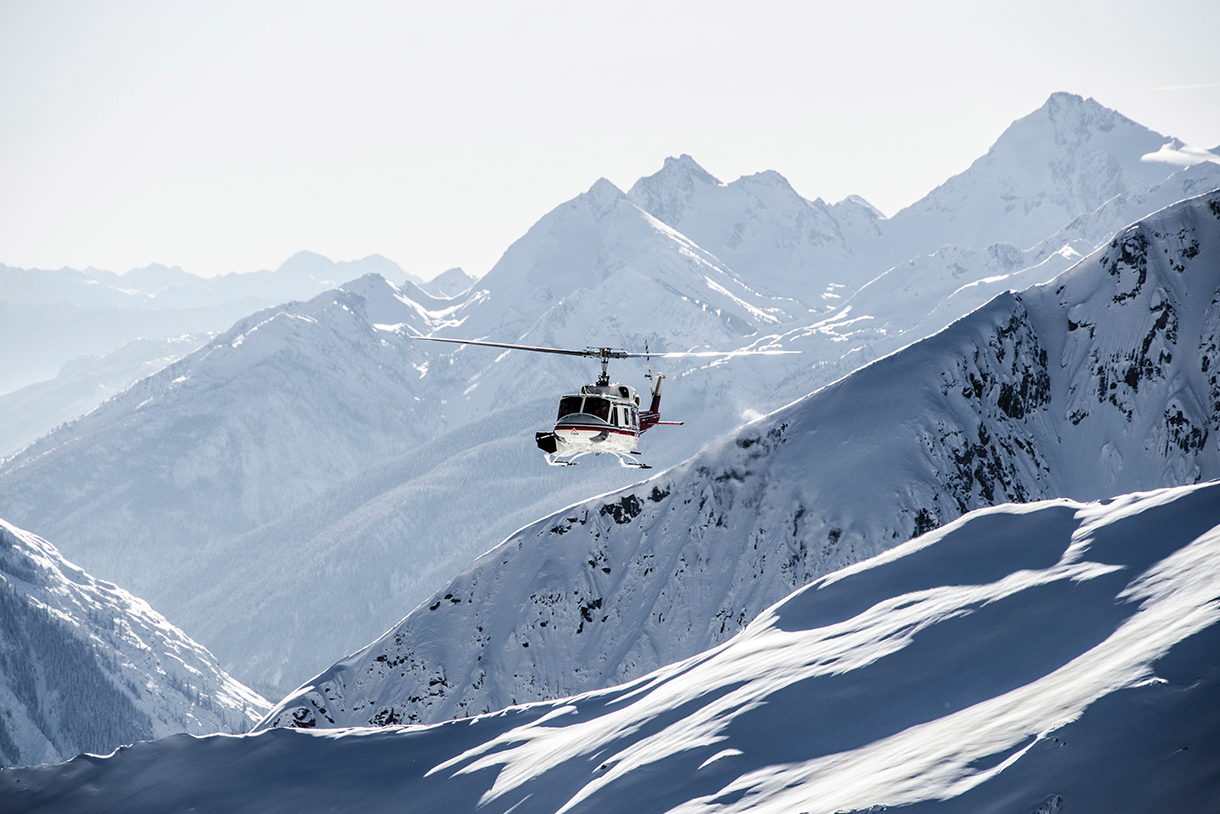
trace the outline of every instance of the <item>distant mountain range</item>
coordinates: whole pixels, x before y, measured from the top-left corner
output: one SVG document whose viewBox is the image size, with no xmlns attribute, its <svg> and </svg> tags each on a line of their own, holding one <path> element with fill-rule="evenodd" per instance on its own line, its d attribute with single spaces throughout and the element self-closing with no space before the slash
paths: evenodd
<svg viewBox="0 0 1220 814">
<path fill-rule="evenodd" d="M 62 424 L 86 414 L 109 398 L 122 392 L 139 380 L 155 373 L 209 341 L 214 334 L 203 333 L 160 339 L 134 339 L 99 357 L 82 355 L 66 363 L 54 379 L 34 384 L 0 396 L 0 458 L 8 457 Z"/>
<path fill-rule="evenodd" d="M 473 280 L 460 269 L 451 269 L 428 283 L 415 278 L 384 257 L 375 254 L 361 260 L 337 262 L 311 252 L 299 252 L 275 269 L 202 278 L 177 268 L 155 264 L 121 274 L 91 268 L 84 271 L 23 269 L 0 265 L 0 377 L 0 394 L 51 379 L 66 363 L 79 356 L 101 357 L 136 339 L 169 339 L 192 333 L 223 331 L 243 317 L 263 307 L 310 298 L 364 274 L 377 273 L 392 281 L 410 282 L 431 295 L 443 298 L 468 290 Z"/>
</svg>

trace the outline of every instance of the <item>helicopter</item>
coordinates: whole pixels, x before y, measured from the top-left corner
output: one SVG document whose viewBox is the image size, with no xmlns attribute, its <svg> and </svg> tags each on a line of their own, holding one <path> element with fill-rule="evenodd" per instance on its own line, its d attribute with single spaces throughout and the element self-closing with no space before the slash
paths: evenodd
<svg viewBox="0 0 1220 814">
<path fill-rule="evenodd" d="M 573 466 L 577 458 L 590 454 L 609 454 L 615 456 L 623 467 L 645 469 L 652 468 L 639 459 L 639 437 L 654 426 L 680 426 L 684 421 L 661 421 L 660 407 L 664 374 L 652 374 L 651 358 L 708 357 L 726 357 L 799 353 L 799 351 L 771 350 L 662 352 L 633 352 L 607 347 L 588 347 L 582 350 L 448 338 L 415 336 L 414 339 L 594 358 L 600 360 L 601 372 L 595 384 L 584 384 L 578 392 L 564 395 L 560 398 L 556 421 L 551 432 L 536 432 L 535 441 L 549 464 L 555 466 Z M 631 386 L 609 381 L 608 366 L 610 359 L 644 358 L 649 360 L 648 380 L 651 399 L 648 408 L 643 410 L 639 393 Z"/>
</svg>

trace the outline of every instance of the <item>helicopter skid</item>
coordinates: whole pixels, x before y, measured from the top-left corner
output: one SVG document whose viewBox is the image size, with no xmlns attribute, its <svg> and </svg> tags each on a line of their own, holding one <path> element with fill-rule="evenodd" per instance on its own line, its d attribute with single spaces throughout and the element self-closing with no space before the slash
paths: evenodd
<svg viewBox="0 0 1220 814">
<path fill-rule="evenodd" d="M 573 466 L 577 464 L 576 458 L 591 454 L 596 455 L 613 455 L 624 468 L 645 469 L 651 469 L 652 467 L 640 461 L 627 457 L 625 454 L 609 450 L 601 451 L 581 450 L 555 454 L 548 454 L 544 456 L 548 464 L 552 466 Z"/>
</svg>

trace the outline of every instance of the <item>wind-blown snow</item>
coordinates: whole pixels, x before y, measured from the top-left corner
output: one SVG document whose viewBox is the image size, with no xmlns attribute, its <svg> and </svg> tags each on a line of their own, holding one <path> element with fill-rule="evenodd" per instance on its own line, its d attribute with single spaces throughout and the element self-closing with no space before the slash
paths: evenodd
<svg viewBox="0 0 1220 814">
<path fill-rule="evenodd" d="M 207 811 L 378 810 L 406 804 L 416 809 L 500 812 L 840 812 L 907 806 L 909 811 L 1203 811 L 1220 796 L 1220 610 L 1220 483 L 1207 483 L 1082 504 L 1065 500 L 983 509 L 863 563 L 820 579 L 774 606 L 726 644 L 616 688 L 436 726 L 327 731 L 273 730 L 246 736 L 176 737 L 58 766 L 0 771 L 0 805 L 7 811 Z"/>
</svg>

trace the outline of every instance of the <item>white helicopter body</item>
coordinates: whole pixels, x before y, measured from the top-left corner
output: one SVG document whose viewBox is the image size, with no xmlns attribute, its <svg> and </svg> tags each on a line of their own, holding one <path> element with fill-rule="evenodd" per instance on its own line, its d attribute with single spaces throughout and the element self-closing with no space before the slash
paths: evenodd
<svg viewBox="0 0 1220 814">
<path fill-rule="evenodd" d="M 627 385 L 610 382 L 607 371 L 608 360 L 622 358 L 727 357 L 743 355 L 771 355 L 795 352 L 778 350 L 755 350 L 726 352 L 704 351 L 664 353 L 630 352 L 609 348 L 563 349 L 483 341 L 418 336 L 414 339 L 599 358 L 603 367 L 597 383 L 583 385 L 579 393 L 561 396 L 557 417 L 551 432 L 536 432 L 536 445 L 544 452 L 549 465 L 573 466 L 577 458 L 590 454 L 611 454 L 625 467 L 650 468 L 636 458 L 640 436 L 653 426 L 683 424 L 679 422 L 660 421 L 660 402 L 664 375 L 649 372 L 651 401 L 647 409 L 641 409 L 640 397 L 635 389 Z"/>
</svg>

